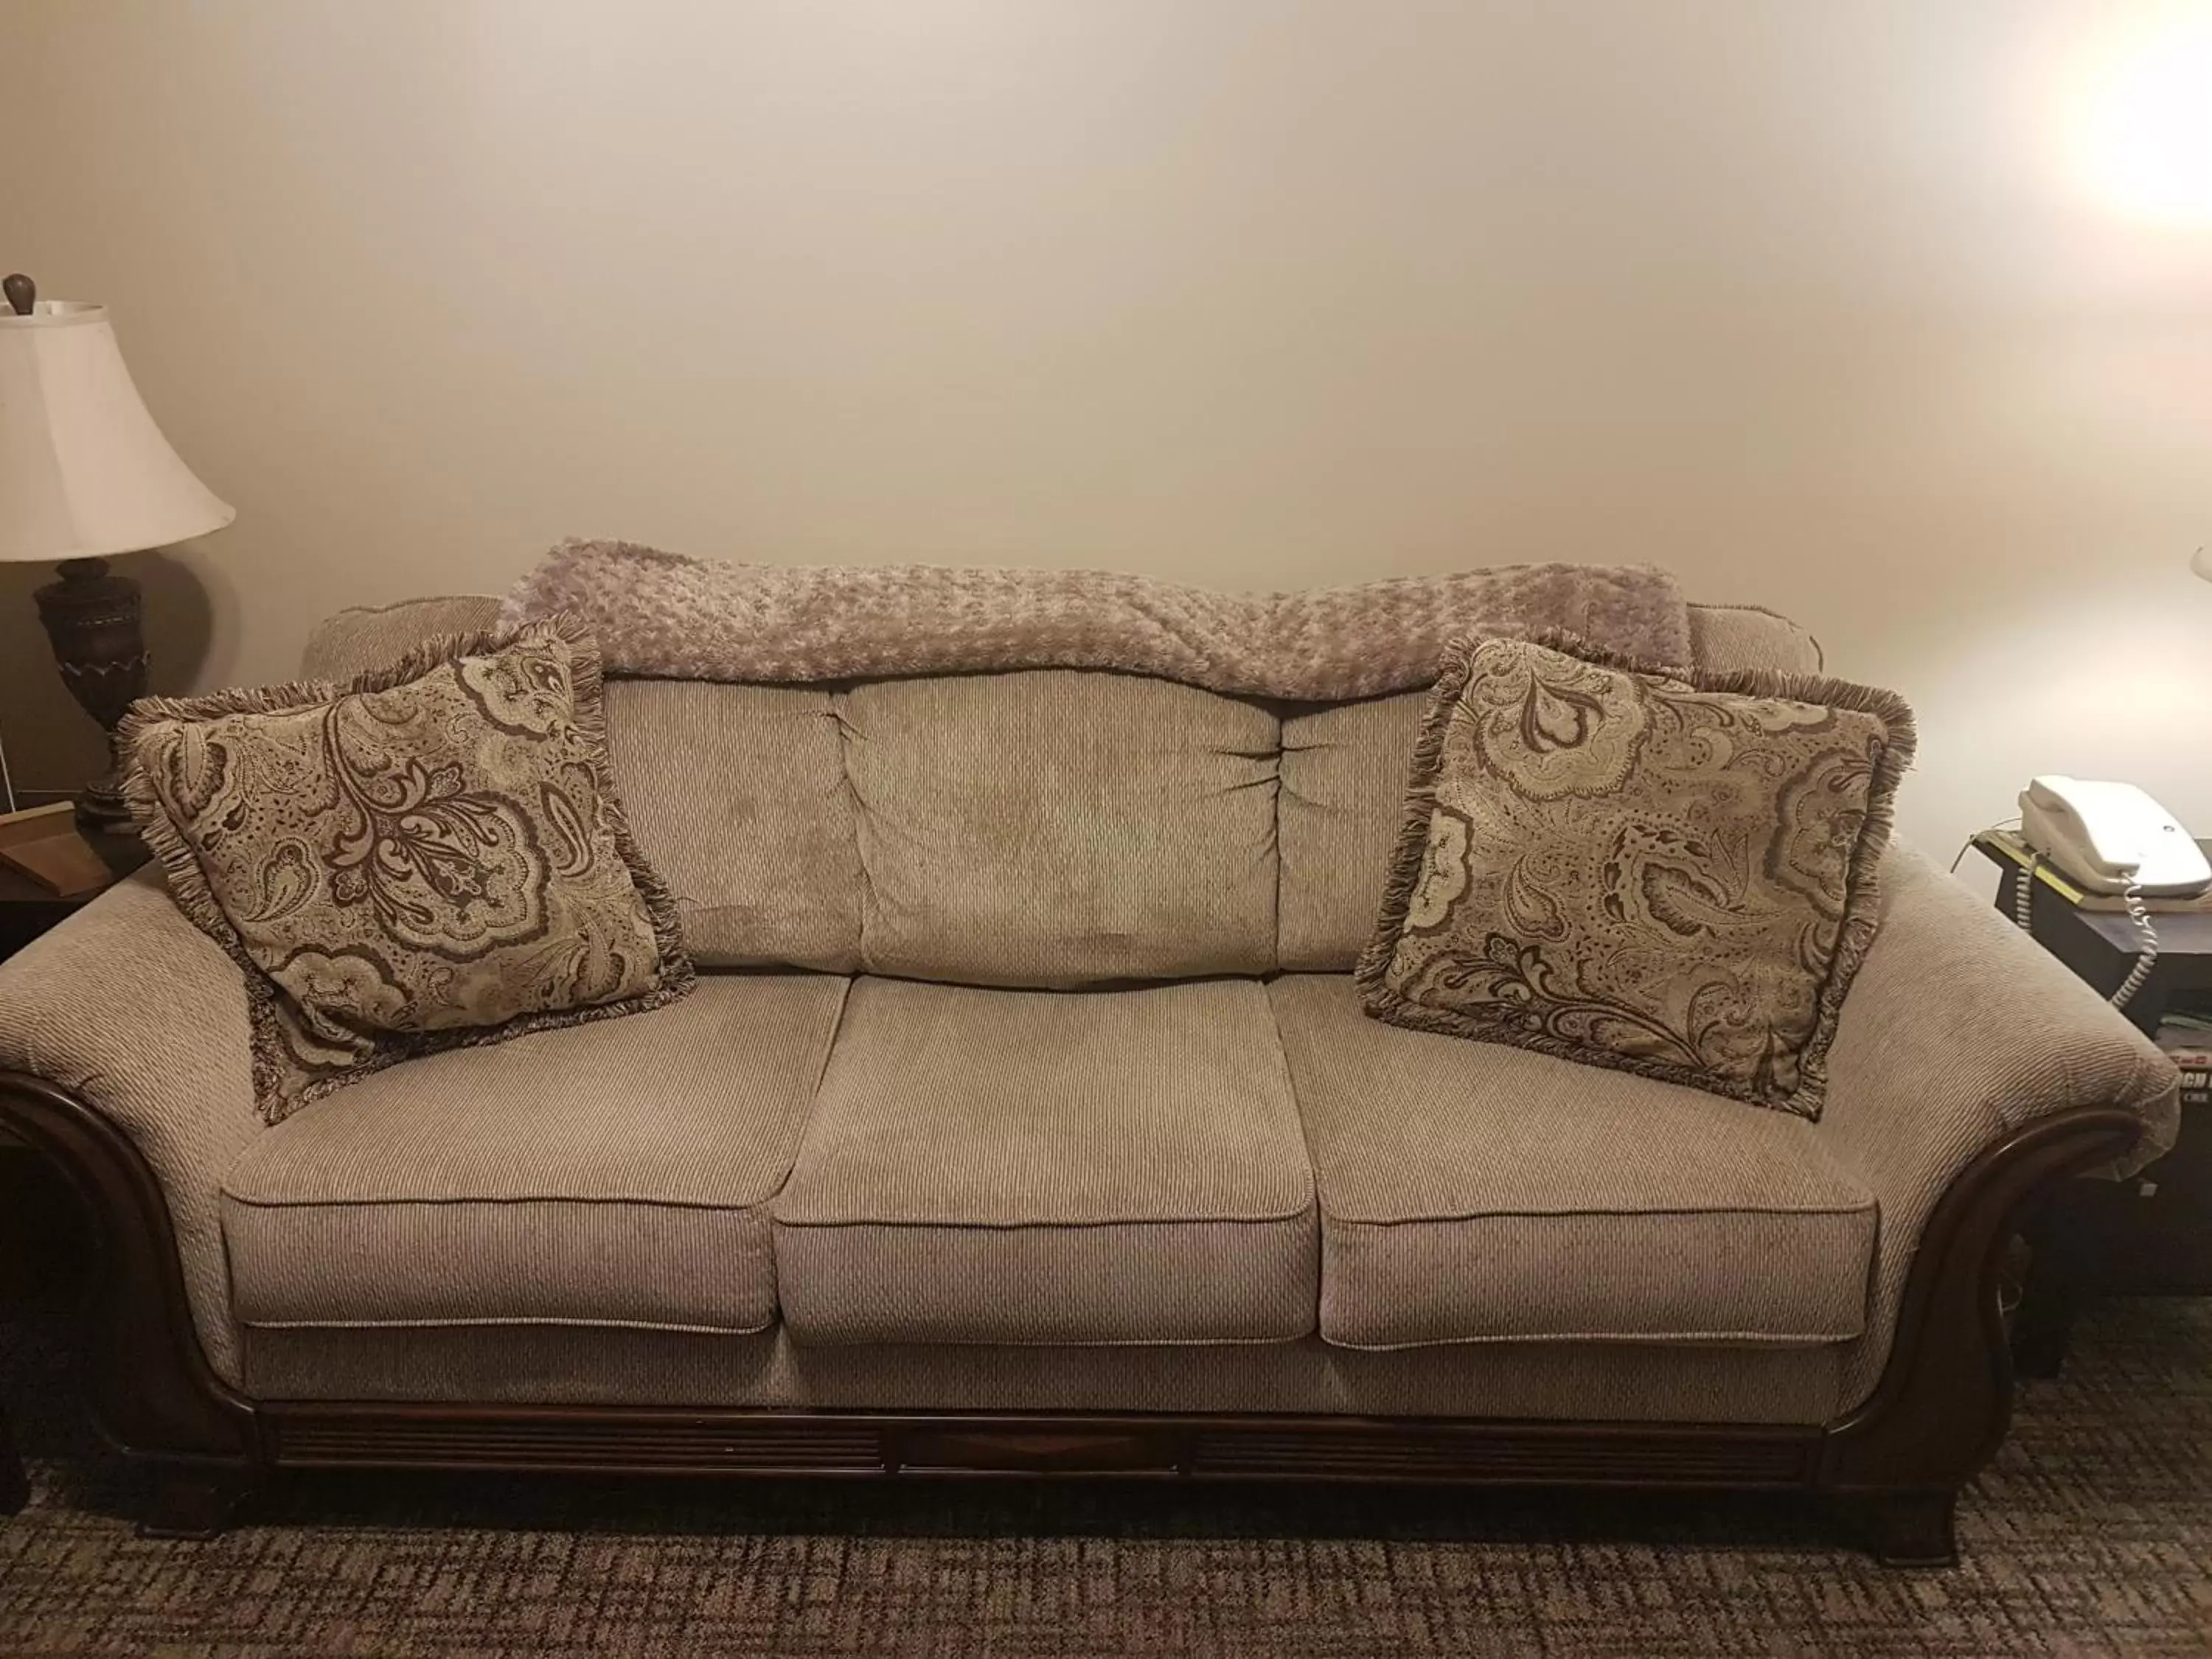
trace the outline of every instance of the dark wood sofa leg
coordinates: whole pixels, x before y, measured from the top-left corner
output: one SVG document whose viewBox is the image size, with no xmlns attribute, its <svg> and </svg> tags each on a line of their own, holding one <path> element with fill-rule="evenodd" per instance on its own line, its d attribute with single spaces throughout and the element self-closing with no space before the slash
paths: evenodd
<svg viewBox="0 0 2212 1659">
<path fill-rule="evenodd" d="M 20 1456 L 14 1444 L 4 1413 L 0 1415 L 0 1516 L 17 1514 L 25 1507 L 28 1498 L 28 1483 Z"/>
<path fill-rule="evenodd" d="M 137 1531 L 141 1537 L 206 1540 L 218 1536 L 227 1528 L 236 1511 L 252 1494 L 254 1482 L 245 1469 L 217 1465 L 162 1464 L 148 1470 L 144 1507 Z"/>
<path fill-rule="evenodd" d="M 2031 1220 L 2024 1237 L 2032 1255 L 2010 1328 L 2011 1353 L 2016 1376 L 2047 1380 L 2059 1376 L 2076 1317 L 2087 1299 L 2092 1273 L 2087 1262 L 2087 1243 L 2067 1239 L 2062 1228 L 2064 1217 L 2084 1209 L 2082 1204 L 2055 1201 Z"/>
<path fill-rule="evenodd" d="M 2012 1354 L 2016 1374 L 2030 1379 L 2046 1380 L 2059 1376 L 2079 1307 L 2079 1298 L 2071 1289 L 2051 1285 L 2035 1287 L 2031 1280 L 2031 1289 L 2025 1295 L 2014 1318 L 2012 1336 Z"/>
<path fill-rule="evenodd" d="M 1838 1506 L 1860 1541 L 1882 1565 L 1895 1566 L 1950 1566 L 1958 1561 L 1954 1522 L 1957 1492 L 1947 1489 L 1929 1492 L 1911 1491 L 1892 1493 L 1856 1494 L 1838 1500 Z"/>
</svg>

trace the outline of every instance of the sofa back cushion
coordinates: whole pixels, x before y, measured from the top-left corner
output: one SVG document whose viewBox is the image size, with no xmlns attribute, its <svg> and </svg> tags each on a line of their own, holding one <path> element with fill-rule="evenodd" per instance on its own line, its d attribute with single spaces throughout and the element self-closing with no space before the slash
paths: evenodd
<svg viewBox="0 0 2212 1659">
<path fill-rule="evenodd" d="M 1686 608 L 1694 661 L 1686 665 L 1713 672 L 1752 669 L 1769 669 L 1797 673 L 1820 673 L 1825 669 L 1824 653 L 1814 635 L 1784 616 L 1755 605 L 1692 605 Z"/>
<path fill-rule="evenodd" d="M 1262 973 L 1273 967 L 1276 885 L 1274 790 L 1279 721 L 1264 708 L 1167 682 L 1093 672 L 1040 672 L 876 682 L 844 692 L 839 703 L 863 875 L 862 961 L 870 972 L 994 985 L 1059 987 L 1109 980 Z"/>
<path fill-rule="evenodd" d="M 669 887 L 694 961 L 706 967 L 792 966 L 849 974 L 861 966 L 863 878 L 836 699 L 826 689 L 621 679 L 606 684 L 610 762 L 637 843 Z"/>
<path fill-rule="evenodd" d="M 611 678 L 605 695 L 611 767 L 641 849 L 673 890 L 691 953 L 701 967 L 792 966 L 1003 985 L 1045 987 L 1225 973 L 1349 970 L 1371 933 L 1403 810 L 1407 769 L 1426 692 L 1277 712 L 1168 682 L 1104 672 L 1049 671 L 876 681 L 837 688 Z M 315 630 L 305 669 L 311 677 L 348 675 L 389 660 L 430 634 L 488 625 L 497 601 L 462 597 L 340 613 Z M 1792 622 L 1753 606 L 1689 606 L 1698 667 L 1818 670 L 1819 646 Z"/>
<path fill-rule="evenodd" d="M 1325 707 L 1285 720 L 1279 810 L 1281 878 L 1279 902 L 1279 966 L 1290 972 L 1348 969 L 1372 933 L 1403 816 L 1407 769 L 1428 693 L 1419 691 L 1379 699 Z"/>
</svg>

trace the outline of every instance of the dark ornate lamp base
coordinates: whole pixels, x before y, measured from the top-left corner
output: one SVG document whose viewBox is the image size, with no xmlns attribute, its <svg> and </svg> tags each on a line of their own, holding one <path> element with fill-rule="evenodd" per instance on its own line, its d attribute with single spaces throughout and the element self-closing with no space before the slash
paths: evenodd
<svg viewBox="0 0 2212 1659">
<path fill-rule="evenodd" d="M 78 819 L 91 830 L 111 835 L 136 837 L 136 825 L 125 793 L 120 760 L 115 754 L 112 732 L 110 736 L 110 767 L 78 788 L 76 801 Z"/>
<path fill-rule="evenodd" d="M 111 766 L 83 788 L 78 799 L 79 817 L 110 831 L 128 831 L 131 817 L 122 788 L 118 758 L 114 752 L 115 729 L 131 703 L 146 691 L 148 658 L 142 634 L 142 599 L 137 581 L 110 574 L 104 558 L 65 561 L 58 566 L 60 580 L 40 588 L 34 596 L 64 681 L 77 701 L 108 735 Z"/>
</svg>

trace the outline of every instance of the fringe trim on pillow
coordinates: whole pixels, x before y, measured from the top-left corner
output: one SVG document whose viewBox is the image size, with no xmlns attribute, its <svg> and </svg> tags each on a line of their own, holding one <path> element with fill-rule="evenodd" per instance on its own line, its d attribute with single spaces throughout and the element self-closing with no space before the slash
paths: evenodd
<svg viewBox="0 0 2212 1659">
<path fill-rule="evenodd" d="M 309 680 L 269 687 L 237 688 L 188 698 L 149 697 L 136 700 L 118 726 L 118 745 L 125 760 L 125 794 L 139 831 L 162 871 L 172 897 L 186 917 L 218 944 L 242 970 L 250 1014 L 252 1071 L 258 1110 L 271 1126 L 301 1107 L 403 1060 L 462 1048 L 492 1045 L 535 1031 L 577 1025 L 665 1006 L 690 993 L 697 981 L 671 890 L 638 848 L 614 784 L 608 753 L 601 659 L 592 635 L 571 616 L 556 615 L 507 629 L 432 636 L 390 665 L 345 681 Z M 601 817 L 646 908 L 659 956 L 659 983 L 650 990 L 611 1002 L 520 1015 L 490 1027 L 368 1036 L 369 1048 L 351 1064 L 312 1079 L 289 1096 L 282 1092 L 283 1079 L 303 1070 L 282 1036 L 283 992 L 256 961 L 216 896 L 198 854 L 170 817 L 150 777 L 145 746 L 166 726 L 198 724 L 232 715 L 275 714 L 325 706 L 343 696 L 398 689 L 464 657 L 486 655 L 545 633 L 564 641 L 574 653 L 572 686 L 577 726 L 589 747 Z"/>
<path fill-rule="evenodd" d="M 1870 715 L 1885 727 L 1873 758 L 1865 812 L 1847 871 L 1836 947 L 1815 996 L 1814 1026 L 1799 1052 L 1800 1084 L 1781 1098 L 1675 1062 L 1617 1054 L 1538 1032 L 1486 1030 L 1482 1016 L 1414 1002 L 1388 985 L 1387 977 L 1413 895 L 1420 884 L 1443 749 L 1453 710 L 1472 675 L 1474 654 L 1488 639 L 1469 636 L 1448 647 L 1423 719 L 1409 768 L 1406 810 L 1375 930 L 1354 969 L 1366 1012 L 1393 1024 L 1474 1040 L 1501 1041 L 1567 1060 L 1652 1077 L 1819 1121 L 1826 1097 L 1826 1062 L 1845 996 L 1876 936 L 1880 909 L 1880 866 L 1893 829 L 1894 798 L 1917 750 L 1917 726 L 1909 703 L 1893 691 L 1819 674 L 1759 668 L 1719 671 L 1638 663 L 1561 629 L 1534 635 L 1532 643 L 1617 672 L 1673 680 L 1696 691 L 1792 701 Z"/>
<path fill-rule="evenodd" d="M 1468 637 L 1448 646 L 1423 715 L 1409 765 L 1404 810 L 1375 930 L 1354 966 L 1353 975 L 1369 1012 L 1376 1013 L 1382 998 L 1414 1008 L 1386 984 L 1387 973 L 1413 899 L 1425 872 L 1427 838 L 1434 812 L 1436 786 L 1451 714 L 1471 677 L 1473 654 L 1484 641 Z"/>
</svg>

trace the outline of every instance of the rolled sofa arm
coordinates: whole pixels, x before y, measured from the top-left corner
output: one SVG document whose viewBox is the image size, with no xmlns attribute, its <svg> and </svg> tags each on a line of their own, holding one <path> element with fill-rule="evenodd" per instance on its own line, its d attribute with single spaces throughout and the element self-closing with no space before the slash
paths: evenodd
<svg viewBox="0 0 2212 1659">
<path fill-rule="evenodd" d="M 0 1069 L 53 1085 L 100 1115 L 133 1144 L 160 1185 L 174 1234 L 195 1328 L 216 1376 L 235 1386 L 240 1365 L 218 1213 L 218 1182 L 263 1124 L 252 1095 L 248 1011 L 241 969 L 178 909 L 154 868 L 126 879 L 0 965 Z M 0 1087 L 0 1125 L 19 1108 Z"/>
<path fill-rule="evenodd" d="M 2122 1168 L 2137 1169 L 2172 1145 L 2179 1127 L 2178 1072 L 2160 1051 L 2091 989 L 1992 908 L 1920 854 L 1893 847 L 1883 865 L 1880 933 L 1845 1001 L 1828 1061 L 1829 1097 L 1817 1131 L 1831 1152 L 1875 1192 L 1881 1211 L 1868 1329 L 1847 1356 L 1841 1395 L 1848 1407 L 1872 1392 L 1886 1364 L 1906 1279 L 1927 1221 L 1943 1193 L 1977 1157 L 2037 1121 L 2077 1108 L 2122 1108 L 2142 1117 L 2146 1131 Z"/>
</svg>

